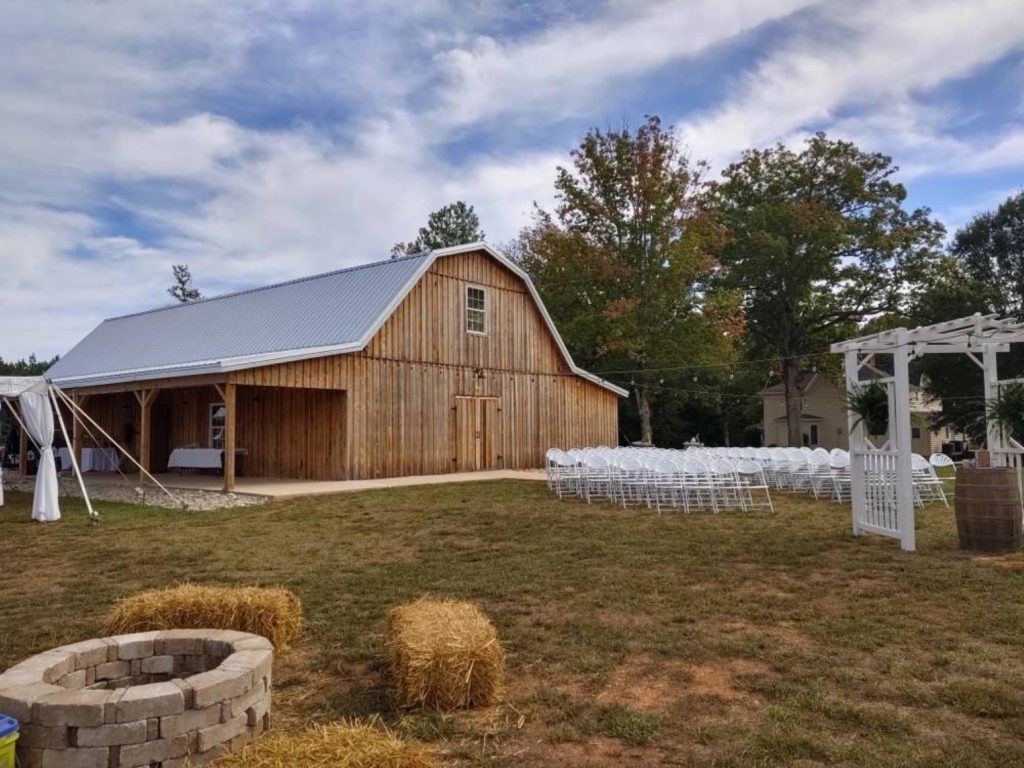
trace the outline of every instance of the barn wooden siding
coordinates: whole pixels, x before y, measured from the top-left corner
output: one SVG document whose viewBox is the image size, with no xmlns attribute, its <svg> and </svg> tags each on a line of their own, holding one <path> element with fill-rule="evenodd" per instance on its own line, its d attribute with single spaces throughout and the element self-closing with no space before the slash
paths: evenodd
<svg viewBox="0 0 1024 768">
<path fill-rule="evenodd" d="M 238 386 L 237 446 L 248 451 L 246 475 L 319 479 L 368 478 L 440 473 L 472 469 L 541 467 L 545 449 L 618 443 L 618 395 L 572 373 L 521 279 L 483 252 L 442 257 L 429 270 L 361 352 L 231 372 L 221 379 Z M 152 453 L 154 470 L 164 469 L 169 448 L 190 443 L 207 444 L 209 403 L 220 400 L 213 386 L 162 391 L 154 402 Z M 484 287 L 487 297 L 487 335 L 470 334 L 465 331 L 465 292 L 468 285 Z M 109 406 L 115 425 L 131 415 L 138 430 L 139 408 L 131 393 L 90 398 L 87 408 L 92 415 Z M 166 417 L 171 425 L 165 448 L 158 424 Z M 300 398 L 287 394 L 297 389 L 305 392 Z M 330 391 L 319 400 L 313 392 Z"/>
</svg>

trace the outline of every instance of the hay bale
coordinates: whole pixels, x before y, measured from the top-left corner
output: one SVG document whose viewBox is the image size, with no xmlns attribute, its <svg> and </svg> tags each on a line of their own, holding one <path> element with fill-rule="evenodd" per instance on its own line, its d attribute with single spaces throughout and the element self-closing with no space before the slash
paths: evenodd
<svg viewBox="0 0 1024 768">
<path fill-rule="evenodd" d="M 172 629 L 229 629 L 253 633 L 266 637 L 279 651 L 295 640 L 301 628 L 301 603 L 291 591 L 280 588 L 243 587 L 239 588 L 202 586 L 187 583 L 172 588 L 142 592 L 117 603 L 106 620 L 105 631 L 109 634 L 122 634 L 142 631 Z"/>
<path fill-rule="evenodd" d="M 446 709 L 482 706 L 495 702 L 502 688 L 504 675 L 504 652 L 492 622 L 475 606 L 467 602 L 422 600 L 394 608 L 388 615 L 384 641 L 398 705 L 404 707 L 422 706 Z"/>
<path fill-rule="evenodd" d="M 271 733 L 241 750 L 218 760 L 213 764 L 218 768 L 440 768 L 440 763 L 421 747 L 403 742 L 385 729 L 369 724 L 343 722 L 325 726 L 313 726 L 298 734 Z"/>
</svg>

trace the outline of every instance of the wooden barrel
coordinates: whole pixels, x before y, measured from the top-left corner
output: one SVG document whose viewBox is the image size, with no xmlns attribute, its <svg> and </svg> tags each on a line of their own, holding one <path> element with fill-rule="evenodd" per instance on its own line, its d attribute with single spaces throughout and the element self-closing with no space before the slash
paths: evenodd
<svg viewBox="0 0 1024 768">
<path fill-rule="evenodd" d="M 1021 548 L 1022 520 L 1022 509 L 1016 469 L 1003 467 L 991 468 L 963 467 L 957 473 L 956 482 L 955 511 L 960 547 L 964 549 L 995 552 L 1016 551 Z"/>
</svg>

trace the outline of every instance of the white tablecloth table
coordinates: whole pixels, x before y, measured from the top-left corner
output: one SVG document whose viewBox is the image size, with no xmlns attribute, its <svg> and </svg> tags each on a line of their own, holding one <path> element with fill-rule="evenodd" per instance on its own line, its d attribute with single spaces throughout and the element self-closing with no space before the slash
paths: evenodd
<svg viewBox="0 0 1024 768">
<path fill-rule="evenodd" d="M 80 466 L 81 472 L 115 472 L 121 461 L 116 448 L 83 448 Z M 60 458 L 62 471 L 72 470 L 71 453 L 69 448 L 64 447 L 55 449 L 55 456 Z"/>
<path fill-rule="evenodd" d="M 168 460 L 168 469 L 222 469 L 224 449 L 203 448 L 174 448 Z"/>
</svg>

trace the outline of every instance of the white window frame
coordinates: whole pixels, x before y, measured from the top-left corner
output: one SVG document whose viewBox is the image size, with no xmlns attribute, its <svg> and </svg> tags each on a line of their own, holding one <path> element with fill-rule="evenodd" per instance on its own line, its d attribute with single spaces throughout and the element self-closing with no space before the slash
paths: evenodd
<svg viewBox="0 0 1024 768">
<path fill-rule="evenodd" d="M 486 336 L 488 332 L 488 292 L 486 288 L 482 286 L 470 284 L 466 286 L 464 304 L 465 309 L 464 316 L 464 323 L 466 333 L 479 336 Z M 481 292 L 483 299 L 483 309 L 470 307 L 470 290 L 476 290 Z M 483 323 L 483 330 L 478 330 L 470 328 L 470 321 L 471 313 L 481 312 Z"/>
<path fill-rule="evenodd" d="M 226 405 L 221 402 L 215 402 L 210 404 L 208 427 L 209 448 L 224 448 L 226 425 Z M 220 435 L 220 443 L 218 446 L 215 431 L 214 421 L 216 412 L 219 408 L 225 408 L 225 415 L 223 418 L 223 424 L 219 427 Z"/>
</svg>

